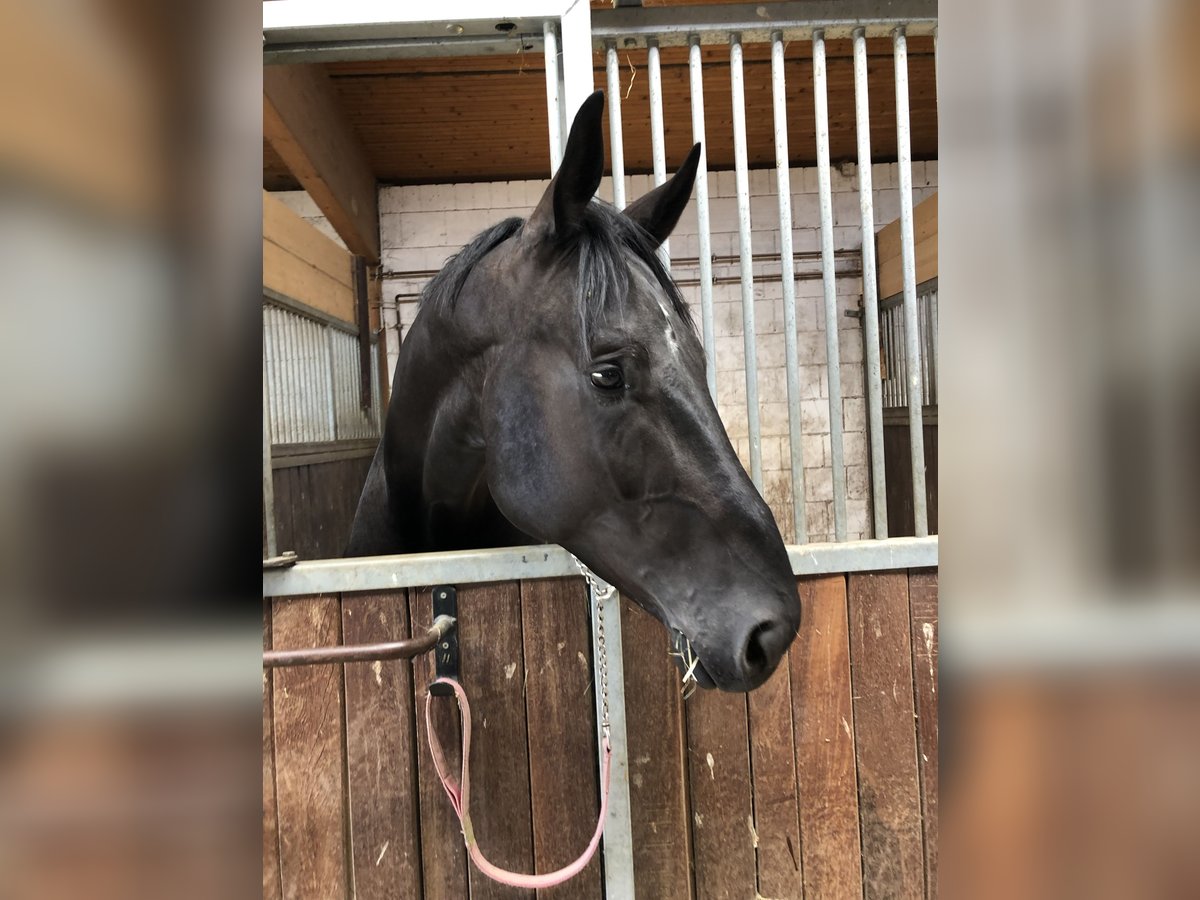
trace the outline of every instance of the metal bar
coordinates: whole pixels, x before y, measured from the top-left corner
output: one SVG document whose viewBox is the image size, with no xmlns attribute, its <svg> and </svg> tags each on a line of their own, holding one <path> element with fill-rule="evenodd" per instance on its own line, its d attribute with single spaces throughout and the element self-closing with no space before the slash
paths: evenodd
<svg viewBox="0 0 1200 900">
<path fill-rule="evenodd" d="M 263 328 L 265 376 L 267 380 L 267 399 L 263 402 L 270 413 L 270 429 L 267 440 L 274 444 L 276 435 L 280 432 L 279 411 L 279 403 L 280 395 L 277 384 L 275 338 L 273 321 L 274 311 L 270 306 L 264 304 L 263 311 Z"/>
<path fill-rule="evenodd" d="M 928 526 L 922 408 L 922 378 L 918 361 L 919 347 L 915 263 L 907 53 L 905 29 L 899 26 L 894 33 L 894 47 L 898 166 L 900 186 L 900 212 L 906 358 L 906 381 L 911 453 L 915 534 L 920 537 L 928 534 Z"/>
<path fill-rule="evenodd" d="M 738 216 L 740 274 L 745 364 L 746 398 L 751 478 L 758 490 L 763 491 L 761 444 L 757 376 L 756 333 L 753 285 L 750 197 L 749 193 L 742 47 L 740 34 L 734 33 L 729 36 L 731 51 L 731 67 L 732 118 L 735 164 L 735 180 Z"/>
<path fill-rule="evenodd" d="M 846 540 L 846 495 L 843 447 L 843 410 L 841 386 L 838 323 L 831 187 L 826 65 L 824 33 L 818 30 L 813 35 L 813 66 L 821 239 L 829 405 L 829 417 L 835 536 L 838 541 Z"/>
<path fill-rule="evenodd" d="M 551 178 L 556 174 L 561 162 L 563 150 L 563 140 L 560 121 L 560 106 L 558 68 L 558 42 L 555 22 L 547 21 L 544 25 L 544 48 L 547 110 L 549 129 L 550 161 Z"/>
<path fill-rule="evenodd" d="M 507 64 L 513 57 L 542 48 L 543 38 L 539 23 L 536 32 L 514 30 L 506 34 L 493 33 L 479 35 L 443 36 L 431 38 L 344 39 L 271 43 L 263 47 L 263 65 L 283 65 L 334 62 L 484 56 L 503 58 Z"/>
<path fill-rule="evenodd" d="M 663 117 L 663 99 L 659 47 L 656 40 L 652 39 L 648 41 L 647 55 L 653 178 L 655 188 L 665 183 L 667 179 Z M 669 269 L 670 265 L 669 241 L 665 241 L 659 246 L 658 254 L 664 265 Z"/>
<path fill-rule="evenodd" d="M 402 659 L 410 659 L 433 650 L 439 641 L 455 627 L 457 621 L 449 616 L 438 616 L 424 635 L 400 641 L 289 650 L 263 651 L 263 668 L 271 668 L 323 664 Z"/>
<path fill-rule="evenodd" d="M 581 105 L 595 90 L 593 73 L 591 15 L 590 4 L 584 0 L 559 0 L 560 42 L 563 60 L 562 73 L 564 87 L 562 108 L 565 122 L 570 123 Z"/>
<path fill-rule="evenodd" d="M 613 197 L 613 202 L 617 209 L 624 209 L 626 204 L 624 159 L 619 64 L 615 42 L 611 41 L 606 44 L 606 69 L 607 85 Z"/>
<path fill-rule="evenodd" d="M 698 36 L 693 35 L 689 48 L 689 70 L 693 141 L 702 145 L 695 184 L 698 231 L 698 253 L 702 330 L 706 361 L 706 372 L 710 396 L 715 405 L 717 399 L 715 337 L 712 289 L 713 285 L 710 219 L 707 166 L 707 143 L 705 138 L 704 101 L 701 50 Z"/>
<path fill-rule="evenodd" d="M 873 186 L 867 56 L 865 29 L 855 30 L 853 41 L 856 119 L 861 228 L 864 349 L 872 493 L 874 538 L 888 537 L 887 526 L 886 478 L 883 442 L 882 396 L 881 383 L 878 295 L 873 208 Z"/>
<path fill-rule="evenodd" d="M 295 596 L 352 591 L 383 590 L 440 584 L 465 584 L 578 576 L 579 571 L 570 553 L 555 545 L 355 558 L 303 561 L 287 568 L 263 571 L 263 597 Z M 911 537 L 787 546 L 794 573 L 801 575 L 928 567 L 938 565 L 938 536 L 919 539 Z"/>
<path fill-rule="evenodd" d="M 609 785 L 608 814 L 605 825 L 604 844 L 605 897 L 609 900 L 626 900 L 635 896 L 631 824 L 632 820 L 623 666 L 623 647 L 619 598 L 616 594 L 604 605 L 598 604 L 593 590 L 589 585 L 586 589 L 590 608 L 593 643 L 594 696 L 596 707 L 597 739 L 601 768 L 603 764 L 603 696 L 599 687 L 601 675 L 597 665 L 603 652 L 607 668 L 609 736 L 612 753 Z M 600 647 L 600 634 L 604 635 L 605 648 Z"/>
<path fill-rule="evenodd" d="M 607 655 L 610 713 L 610 744 L 612 751 L 609 805 L 603 840 L 604 866 L 604 889 L 607 900 L 623 900 L 636 895 L 633 862 L 632 820 L 628 784 L 628 745 L 624 717 L 624 684 L 621 630 L 619 607 L 611 603 L 603 619 L 608 651 Z M 594 89 L 591 32 L 590 4 L 581 0 L 573 0 L 561 17 L 565 94 L 564 112 L 568 122 Z M 597 767 L 603 767 L 603 748 L 597 743 Z M 597 639 L 599 623 L 593 613 L 593 642 Z M 597 657 L 593 655 L 593 679 L 598 685 Z M 574 559 L 567 555 L 573 567 Z"/>
<path fill-rule="evenodd" d="M 849 38 L 856 27 L 866 27 L 868 37 L 887 37 L 897 25 L 908 24 L 912 34 L 932 34 L 937 20 L 937 0 L 900 0 L 890 3 L 868 0 L 793 0 L 752 5 L 734 4 L 679 8 L 631 8 L 601 9 L 593 12 L 593 30 L 595 39 L 635 40 L 638 44 L 650 37 L 658 38 L 662 46 L 683 46 L 692 33 L 699 34 L 704 44 L 721 44 L 729 32 L 741 32 L 744 43 L 765 42 L 772 31 L 781 30 L 785 41 L 808 40 L 815 29 L 824 29 L 830 38 Z"/>
<path fill-rule="evenodd" d="M 268 389 L 268 379 L 264 337 L 264 367 L 262 391 L 263 403 L 262 495 L 266 552 L 266 557 L 273 557 L 278 554 L 273 483 L 273 472 L 271 452 L 270 393 Z"/>
<path fill-rule="evenodd" d="M 805 507 L 805 494 L 801 422 L 797 321 L 796 313 L 789 156 L 787 130 L 786 86 L 782 32 L 776 31 L 772 36 L 771 68 L 779 223 L 781 275 L 784 315 L 784 328 L 789 427 L 789 441 L 794 531 L 796 543 L 807 543 Z"/>
<path fill-rule="evenodd" d="M 331 440 L 336 440 L 340 437 L 339 432 L 339 410 L 337 400 L 337 368 L 335 364 L 335 337 L 334 332 L 324 328 L 323 333 L 326 350 L 329 377 L 328 382 L 328 418 Z"/>
</svg>

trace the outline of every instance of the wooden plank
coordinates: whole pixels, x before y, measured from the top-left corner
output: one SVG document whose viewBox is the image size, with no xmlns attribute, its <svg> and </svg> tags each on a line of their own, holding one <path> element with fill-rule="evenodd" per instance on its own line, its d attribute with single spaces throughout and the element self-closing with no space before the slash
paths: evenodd
<svg viewBox="0 0 1200 900">
<path fill-rule="evenodd" d="M 756 841 L 758 885 L 758 895 L 773 898 L 801 897 L 803 893 L 798 790 L 797 785 L 789 662 L 785 660 L 766 683 L 748 695 L 753 801 L 753 824 Z"/>
<path fill-rule="evenodd" d="M 269 670 L 263 669 L 263 896 L 264 900 L 282 900 L 282 889 L 279 852 L 278 812 L 277 808 L 275 776 L 272 681 Z M 271 649 L 271 601 L 263 599 L 263 649 Z"/>
<path fill-rule="evenodd" d="M 461 587 L 458 592 L 461 681 L 470 699 L 473 716 L 471 759 L 471 811 L 474 831 L 484 855 L 496 866 L 512 871 L 529 872 L 534 866 L 527 728 L 524 689 L 525 680 L 519 583 L 502 583 Z M 473 867 L 469 870 L 471 900 L 532 897 L 534 892 L 518 890 L 490 881 Z"/>
<path fill-rule="evenodd" d="M 752 823 L 751 779 L 748 739 L 747 696 L 711 690 L 697 690 L 685 703 L 688 739 L 688 761 L 692 817 L 696 896 L 702 900 L 713 898 L 744 898 L 753 896 L 756 888 L 756 861 Z"/>
<path fill-rule="evenodd" d="M 266 66 L 263 70 L 263 119 L 264 135 L 298 181 L 308 192 L 351 252 L 364 257 L 376 265 L 380 259 L 379 218 L 374 174 L 364 146 L 341 106 L 341 100 L 321 66 Z"/>
<path fill-rule="evenodd" d="M 417 792 L 419 801 L 422 878 L 425 900 L 460 900 L 468 896 L 467 860 L 459 823 L 437 777 L 430 754 L 424 714 L 424 698 L 427 687 L 434 677 L 433 655 L 426 654 L 413 660 L 413 701 L 415 705 L 418 778 Z M 461 762 L 459 721 L 455 703 L 447 698 L 434 698 L 432 718 L 449 766 L 457 775 Z M 433 620 L 431 594 L 428 589 L 410 590 L 410 619 L 413 631 L 418 633 L 429 627 Z"/>
<path fill-rule="evenodd" d="M 322 232 L 269 192 L 263 190 L 263 238 L 305 261 L 348 288 L 353 289 L 351 273 L 352 255 Z"/>
<path fill-rule="evenodd" d="M 345 706 L 347 745 L 347 763 L 354 891 L 357 900 L 384 900 L 391 897 L 418 897 L 422 894 L 412 677 L 410 663 L 405 660 L 348 663 L 345 667 Z M 344 643 L 370 643 L 401 640 L 410 636 L 407 592 L 402 590 L 379 594 L 344 594 L 342 601 L 342 627 Z"/>
<path fill-rule="evenodd" d="M 592 838 L 599 809 L 595 707 L 592 694 L 591 631 L 586 589 L 581 578 L 521 582 L 521 603 L 534 853 L 538 873 L 553 871 L 573 861 Z M 581 873 L 566 884 L 538 892 L 538 898 L 587 900 L 601 895 L 600 857 L 598 853 Z"/>
<path fill-rule="evenodd" d="M 916 279 L 915 283 L 919 284 L 938 276 L 938 213 L 937 192 L 914 207 L 914 252 Z M 900 220 L 896 219 L 877 232 L 876 239 L 877 267 L 880 299 L 886 299 L 903 292 L 902 248 L 900 229 Z"/>
<path fill-rule="evenodd" d="M 346 858 L 346 813 L 342 666 L 310 666 L 273 670 L 274 729 L 278 817 L 283 897 L 289 900 L 349 897 L 349 885 Z M 274 598 L 272 614 L 272 647 L 281 649 L 338 644 L 340 637 L 340 609 L 337 595 Z"/>
<path fill-rule="evenodd" d="M 913 210 L 914 238 L 914 245 L 918 245 L 938 234 L 938 196 L 936 192 L 916 205 Z M 897 218 L 876 233 L 877 249 L 877 259 L 880 264 L 899 258 L 902 252 L 900 220 Z"/>
<path fill-rule="evenodd" d="M 862 880 L 849 645 L 845 577 L 840 574 L 799 579 L 799 589 L 805 618 L 789 656 L 800 798 L 802 861 L 805 895 L 812 897 L 859 897 L 862 893 Z"/>
<path fill-rule="evenodd" d="M 921 806 L 917 760 L 908 582 L 907 572 L 851 574 L 848 578 L 851 660 L 863 859 L 864 897 L 920 898 L 925 892 L 921 818 Z"/>
<path fill-rule="evenodd" d="M 263 286 L 353 325 L 355 321 L 354 296 L 352 290 L 304 259 L 268 240 L 263 240 Z"/>
<path fill-rule="evenodd" d="M 667 635 L 659 622 L 625 598 L 620 600 L 625 673 L 626 719 L 630 781 L 634 875 L 638 897 L 653 900 L 689 900 L 692 896 L 691 849 L 683 707 L 679 674 L 669 660 Z"/>
<path fill-rule="evenodd" d="M 918 764 L 922 805 L 922 823 L 926 884 L 926 896 L 932 899 L 936 895 L 938 880 L 938 702 L 937 694 L 938 676 L 938 573 L 936 569 L 912 570 L 909 575 L 909 587 L 911 614 L 915 708 L 917 717 Z"/>
</svg>

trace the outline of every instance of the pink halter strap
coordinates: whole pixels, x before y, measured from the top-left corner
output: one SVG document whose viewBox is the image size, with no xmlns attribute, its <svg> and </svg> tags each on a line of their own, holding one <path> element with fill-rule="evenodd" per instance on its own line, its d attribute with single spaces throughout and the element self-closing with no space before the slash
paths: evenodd
<svg viewBox="0 0 1200 900">
<path fill-rule="evenodd" d="M 596 828 L 590 842 L 578 859 L 557 871 L 539 875 L 528 875 L 506 871 L 495 866 L 484 857 L 473 832 L 469 809 L 469 766 L 471 727 L 470 707 L 462 686 L 455 679 L 439 678 L 432 683 L 451 686 L 458 701 L 462 723 L 462 751 L 461 786 L 448 771 L 445 758 L 431 721 L 431 694 L 426 694 L 425 711 L 426 727 L 431 754 L 438 775 L 461 824 L 466 847 L 472 861 L 483 874 L 498 882 L 519 888 L 532 889 L 544 889 L 558 885 L 577 875 L 588 863 L 596 851 L 603 833 L 608 804 L 611 749 L 607 736 L 603 741 L 603 768 L 599 816 Z"/>
</svg>

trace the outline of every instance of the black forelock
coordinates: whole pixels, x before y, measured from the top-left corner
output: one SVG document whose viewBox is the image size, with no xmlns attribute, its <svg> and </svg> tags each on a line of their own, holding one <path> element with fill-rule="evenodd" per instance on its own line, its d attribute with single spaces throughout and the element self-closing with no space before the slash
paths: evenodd
<svg viewBox="0 0 1200 900">
<path fill-rule="evenodd" d="M 631 253 L 648 268 L 669 299 L 673 309 L 688 328 L 693 328 L 690 311 L 677 286 L 659 257 L 653 240 L 639 225 L 608 203 L 592 200 L 575 232 L 563 242 L 560 252 L 564 261 L 575 257 L 578 293 L 577 300 L 585 341 L 605 314 L 620 308 L 631 291 L 631 272 L 627 254 Z M 420 302 L 439 311 L 452 310 L 472 270 L 488 253 L 522 230 L 524 220 L 512 216 L 480 233 L 450 259 L 424 289 Z"/>
</svg>

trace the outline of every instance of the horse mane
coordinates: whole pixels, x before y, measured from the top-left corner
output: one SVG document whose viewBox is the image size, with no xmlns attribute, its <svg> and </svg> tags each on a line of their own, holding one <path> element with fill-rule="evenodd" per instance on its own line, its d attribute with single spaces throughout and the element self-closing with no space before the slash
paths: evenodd
<svg viewBox="0 0 1200 900">
<path fill-rule="evenodd" d="M 563 246 L 563 258 L 575 257 L 577 261 L 578 304 L 585 338 L 611 306 L 622 305 L 630 292 L 631 276 L 628 254 L 643 263 L 668 297 L 673 309 L 687 327 L 694 328 L 689 307 L 658 255 L 651 238 L 639 225 L 608 203 L 593 200 L 588 206 L 579 227 Z M 473 268 L 495 248 L 521 231 L 525 221 L 518 217 L 510 217 L 481 232 L 447 261 L 422 292 L 421 303 L 439 311 L 452 310 Z"/>
</svg>

